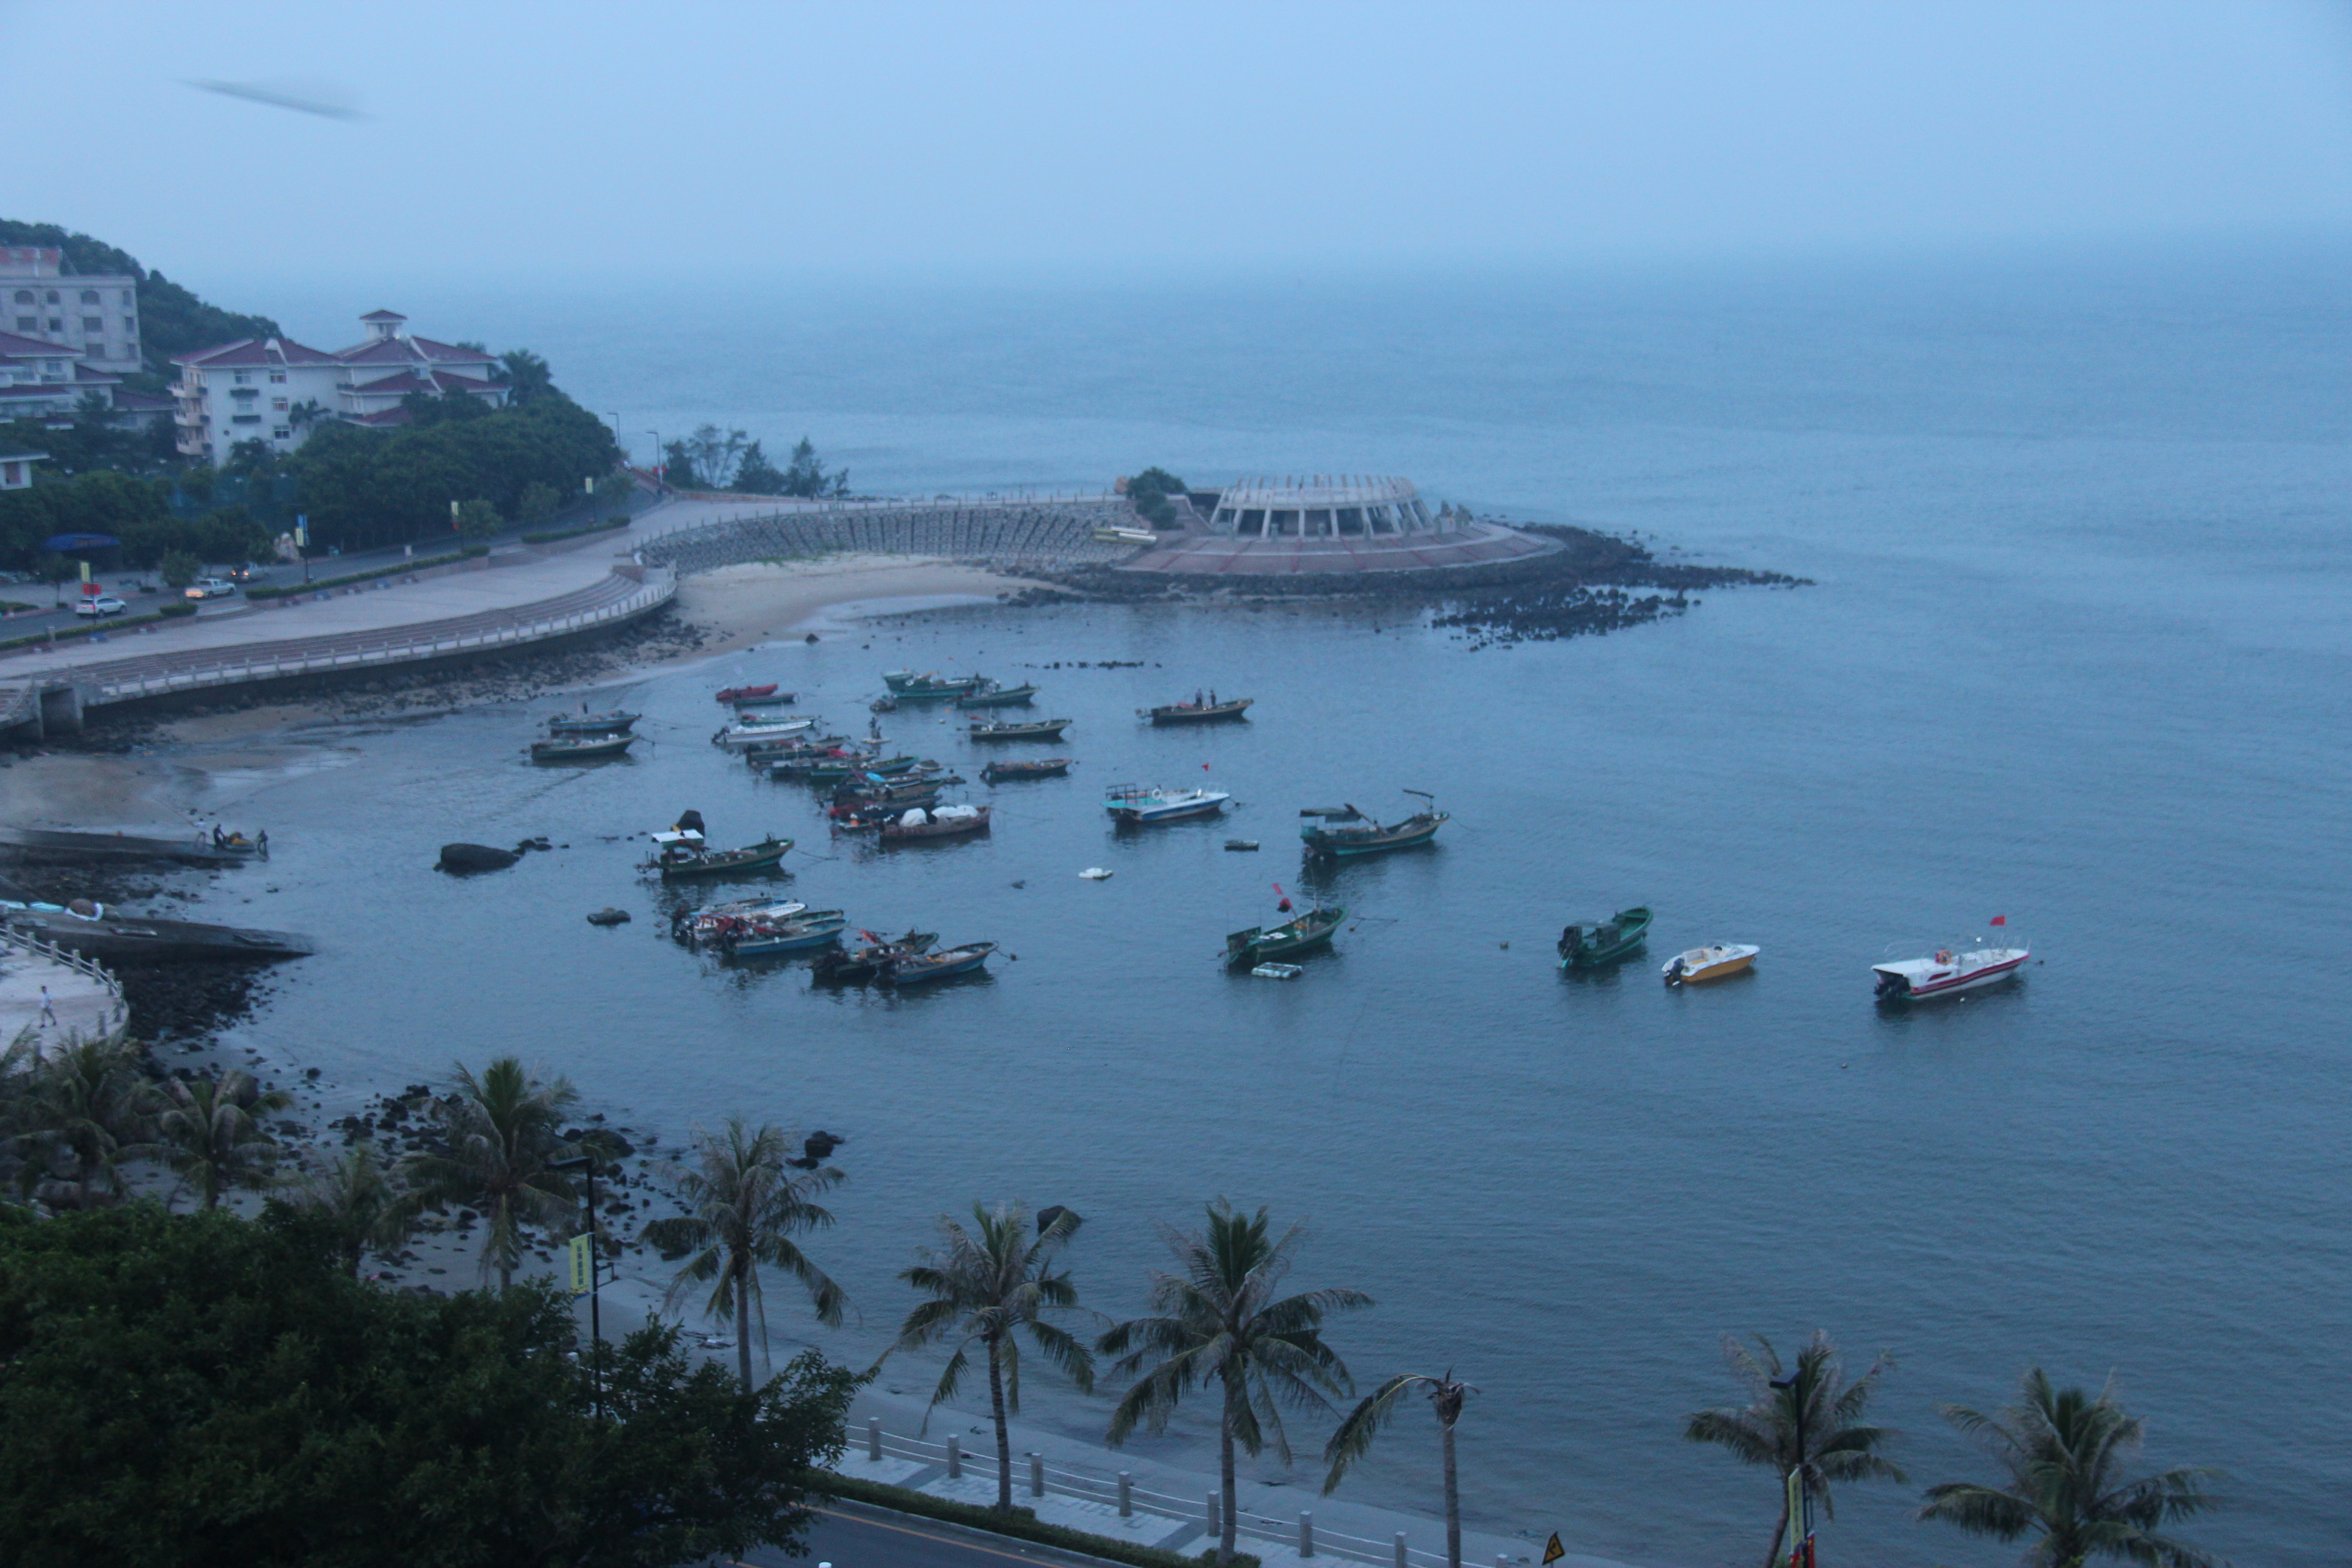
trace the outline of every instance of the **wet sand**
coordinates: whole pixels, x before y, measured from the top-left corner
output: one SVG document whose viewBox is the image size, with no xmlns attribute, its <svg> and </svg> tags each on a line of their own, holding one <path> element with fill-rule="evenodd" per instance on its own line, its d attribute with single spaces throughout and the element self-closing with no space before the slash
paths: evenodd
<svg viewBox="0 0 2352 1568">
<path fill-rule="evenodd" d="M 680 582 L 677 613 L 711 634 L 697 658 L 733 651 L 772 637 L 805 633 L 826 609 L 878 600 L 974 598 L 992 599 L 1046 584 L 946 560 L 847 553 L 807 562 L 743 563 L 690 576 Z"/>
</svg>

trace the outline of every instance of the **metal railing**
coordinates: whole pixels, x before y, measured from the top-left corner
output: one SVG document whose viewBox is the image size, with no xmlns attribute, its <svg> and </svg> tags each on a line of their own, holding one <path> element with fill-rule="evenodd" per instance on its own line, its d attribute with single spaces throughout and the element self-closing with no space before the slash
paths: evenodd
<svg viewBox="0 0 2352 1568">
<path fill-rule="evenodd" d="M 1111 1476 L 1091 1475 L 1049 1464 L 1042 1454 L 1032 1452 L 1018 1457 L 1014 1485 L 1032 1498 L 1059 1496 L 1113 1508 L 1122 1520 L 1139 1513 L 1200 1526 L 1213 1537 L 1222 1530 L 1221 1495 L 1212 1489 L 1200 1498 L 1183 1498 L 1136 1486 L 1130 1472 L 1119 1471 Z M 1294 1521 L 1242 1509 L 1236 1510 L 1236 1534 L 1290 1546 L 1302 1557 L 1324 1556 L 1390 1568 L 1444 1568 L 1444 1554 L 1411 1546 L 1404 1531 L 1384 1542 L 1318 1528 L 1311 1510 L 1301 1510 Z M 992 1475 L 1000 1460 L 994 1448 L 966 1450 L 959 1435 L 936 1442 L 883 1432 L 879 1417 L 870 1417 L 856 1447 L 872 1463 L 893 1458 L 944 1468 L 949 1479 L 961 1479 L 968 1464 Z"/>
<path fill-rule="evenodd" d="M 0 949 L 15 949 L 59 964 L 98 981 L 112 1003 L 110 1012 L 112 1026 L 107 1038 L 121 1034 L 128 1022 L 127 1003 L 121 982 L 96 961 L 58 944 L 5 926 L 0 926 Z"/>
</svg>

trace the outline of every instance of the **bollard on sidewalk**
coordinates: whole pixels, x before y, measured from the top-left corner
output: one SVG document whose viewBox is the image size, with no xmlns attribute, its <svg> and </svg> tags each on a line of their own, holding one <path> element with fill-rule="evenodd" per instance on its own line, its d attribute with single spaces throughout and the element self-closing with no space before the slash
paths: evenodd
<svg viewBox="0 0 2352 1568">
<path fill-rule="evenodd" d="M 1308 1510 L 1302 1510 L 1299 1516 L 1298 1530 L 1298 1555 L 1303 1559 L 1315 1556 L 1313 1535 L 1313 1513 Z"/>
<path fill-rule="evenodd" d="M 1122 1471 L 1118 1473 L 1118 1512 L 1121 1519 L 1133 1517 L 1131 1473 Z"/>
<path fill-rule="evenodd" d="M 878 1462 L 883 1458 L 881 1418 L 877 1416 L 869 1418 L 867 1433 L 867 1452 L 869 1460 Z"/>
<path fill-rule="evenodd" d="M 1032 1496 L 1041 1498 L 1045 1496 L 1045 1461 L 1041 1452 L 1029 1452 L 1029 1484 Z"/>
<path fill-rule="evenodd" d="M 1213 1535 L 1221 1535 L 1222 1524 L 1222 1512 L 1220 1503 L 1220 1493 L 1213 1489 L 1207 1493 L 1207 1523 L 1209 1531 Z"/>
<path fill-rule="evenodd" d="M 950 1435 L 946 1441 L 946 1456 L 949 1479 L 961 1479 L 962 1472 L 960 1436 Z"/>
<path fill-rule="evenodd" d="M 1404 1531 L 1397 1531 L 1394 1537 L 1393 1558 L 1394 1568 L 1410 1568 L 1408 1551 L 1408 1538 Z"/>
</svg>

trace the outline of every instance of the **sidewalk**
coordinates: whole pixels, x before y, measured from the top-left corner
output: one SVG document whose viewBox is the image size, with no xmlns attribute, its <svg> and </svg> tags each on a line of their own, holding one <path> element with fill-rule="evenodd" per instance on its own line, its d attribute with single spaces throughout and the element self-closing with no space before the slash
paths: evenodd
<svg viewBox="0 0 2352 1568">
<path fill-rule="evenodd" d="M 122 1027 L 125 1016 L 118 989 L 89 967 L 32 949 L 18 938 L 0 936 L 0 1049 L 29 1033 L 38 1053 L 46 1055 L 73 1041 L 110 1038 Z M 49 1012 L 43 1012 L 43 989 L 47 990 Z"/>
</svg>

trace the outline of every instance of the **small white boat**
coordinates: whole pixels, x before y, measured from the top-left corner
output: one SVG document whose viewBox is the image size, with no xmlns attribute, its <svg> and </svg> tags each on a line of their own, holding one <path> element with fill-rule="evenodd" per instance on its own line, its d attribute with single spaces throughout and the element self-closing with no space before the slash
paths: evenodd
<svg viewBox="0 0 2352 1568">
<path fill-rule="evenodd" d="M 712 738 L 713 743 L 730 751 L 744 751 L 753 746 L 812 730 L 818 721 L 813 715 L 777 715 L 772 718 L 747 716 L 716 732 Z"/>
<path fill-rule="evenodd" d="M 1296 980 L 1305 973 L 1302 965 L 1286 963 L 1265 963 L 1253 967 L 1248 973 L 1255 977 L 1280 980 Z"/>
<path fill-rule="evenodd" d="M 1121 824 L 1149 824 L 1215 815 L 1232 796 L 1226 792 L 1201 789 L 1167 790 L 1137 784 L 1123 784 L 1111 787 L 1106 794 L 1105 807 Z"/>
<path fill-rule="evenodd" d="M 1664 984 L 1674 985 L 1715 980 L 1748 970 L 1761 950 L 1754 944 L 1725 943 L 1695 948 L 1677 954 L 1662 966 Z"/>
<path fill-rule="evenodd" d="M 1943 949 L 1926 958 L 1893 961 L 1874 965 L 1876 998 L 1884 1002 L 1927 1000 L 1996 983 L 2013 975 L 2030 957 L 2030 947 L 1989 946 L 1967 950 Z"/>
</svg>

